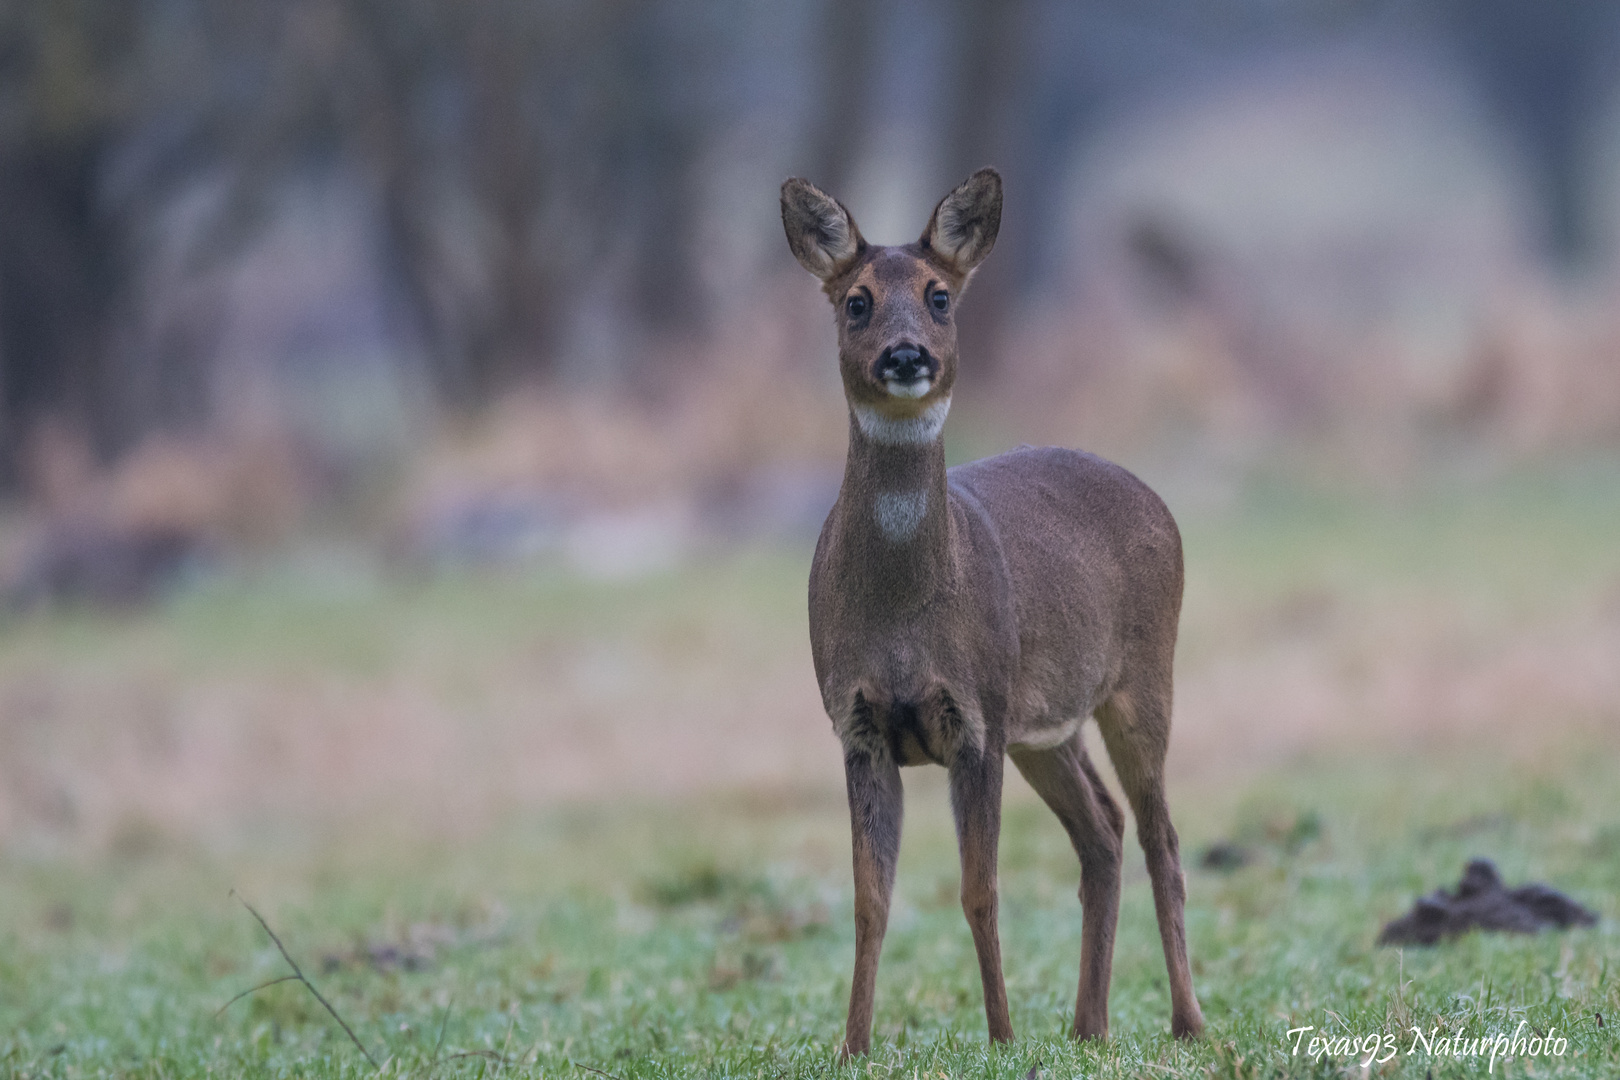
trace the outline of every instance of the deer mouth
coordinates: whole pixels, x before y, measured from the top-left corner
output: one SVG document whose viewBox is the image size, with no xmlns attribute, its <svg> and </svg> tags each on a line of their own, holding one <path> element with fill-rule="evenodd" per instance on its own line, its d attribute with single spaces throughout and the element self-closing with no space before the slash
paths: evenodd
<svg viewBox="0 0 1620 1080">
<path fill-rule="evenodd" d="M 891 396 L 904 399 L 919 399 L 925 396 L 933 387 L 933 378 L 927 374 L 905 381 L 892 378 L 885 380 L 885 387 Z"/>
</svg>

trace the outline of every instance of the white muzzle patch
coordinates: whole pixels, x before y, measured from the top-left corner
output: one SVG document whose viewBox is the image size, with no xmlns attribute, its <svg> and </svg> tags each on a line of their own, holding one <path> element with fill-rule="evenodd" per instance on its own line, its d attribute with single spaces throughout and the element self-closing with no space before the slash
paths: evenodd
<svg viewBox="0 0 1620 1080">
<path fill-rule="evenodd" d="M 926 445 L 939 437 L 950 408 L 950 398 L 942 398 L 913 417 L 899 419 L 891 418 L 865 405 L 851 405 L 859 429 L 869 440 L 885 445 Z"/>
<path fill-rule="evenodd" d="M 881 492 L 875 498 L 873 507 L 875 520 L 881 534 L 889 541 L 896 544 L 907 542 L 915 535 L 927 512 L 929 497 L 926 488 L 912 491 L 894 492 Z"/>
<path fill-rule="evenodd" d="M 919 399 L 926 395 L 932 387 L 933 383 L 931 378 L 921 377 L 907 382 L 900 382 L 896 380 L 887 380 L 885 385 L 889 393 L 895 397 L 910 399 Z"/>
</svg>

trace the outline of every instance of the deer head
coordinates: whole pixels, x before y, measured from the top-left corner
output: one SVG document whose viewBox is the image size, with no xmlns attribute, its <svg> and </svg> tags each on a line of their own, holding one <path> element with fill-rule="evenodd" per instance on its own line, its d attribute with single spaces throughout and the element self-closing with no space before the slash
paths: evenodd
<svg viewBox="0 0 1620 1080">
<path fill-rule="evenodd" d="M 955 380 L 958 358 L 955 310 L 972 273 L 993 248 L 1001 220 L 1002 188 L 999 173 L 989 168 L 979 170 L 940 201 L 919 241 L 901 246 L 868 245 L 847 208 L 803 179 L 789 179 L 781 189 L 782 217 L 791 249 L 800 263 L 822 281 L 837 319 L 840 366 L 846 396 L 861 427 L 884 441 L 928 441 L 938 434 Z M 914 432 L 928 439 L 881 437 Z"/>
</svg>

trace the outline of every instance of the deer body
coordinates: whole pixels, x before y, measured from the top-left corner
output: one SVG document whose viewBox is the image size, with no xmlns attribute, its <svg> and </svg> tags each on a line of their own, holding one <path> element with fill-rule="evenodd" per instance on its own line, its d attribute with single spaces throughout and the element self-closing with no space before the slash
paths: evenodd
<svg viewBox="0 0 1620 1080">
<path fill-rule="evenodd" d="M 1106 999 L 1119 894 L 1124 820 L 1084 751 L 1079 725 L 1094 714 L 1134 810 L 1153 885 L 1172 993 L 1172 1031 L 1195 1035 L 1203 1023 L 1191 985 L 1182 924 L 1183 888 L 1176 838 L 1164 801 L 1163 763 L 1168 740 L 1172 661 L 1182 589 L 1180 534 L 1163 502 L 1124 469 L 1077 450 L 1027 448 L 946 470 L 941 434 L 956 374 L 955 299 L 994 242 L 1002 200 L 999 175 L 983 169 L 940 202 L 921 241 L 900 248 L 869 247 L 843 206 L 802 180 L 783 185 L 783 221 L 796 257 L 820 278 L 839 313 L 840 365 L 850 409 L 850 447 L 841 492 L 818 541 L 810 579 L 810 639 L 823 702 L 844 750 L 854 853 L 857 946 L 844 1051 L 856 1055 L 869 1049 L 876 969 L 893 885 L 902 813 L 900 766 L 933 763 L 947 767 L 962 859 L 962 902 L 978 954 L 991 1039 L 1011 1039 L 996 925 L 996 864 L 1004 758 L 1010 757 L 1063 823 L 1082 862 L 1082 958 L 1074 1034 L 1106 1035 Z"/>
</svg>

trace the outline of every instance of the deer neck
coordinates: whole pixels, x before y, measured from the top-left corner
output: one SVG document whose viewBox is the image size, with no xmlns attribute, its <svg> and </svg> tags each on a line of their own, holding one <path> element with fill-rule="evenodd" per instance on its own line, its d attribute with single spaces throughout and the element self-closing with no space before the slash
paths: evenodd
<svg viewBox="0 0 1620 1080">
<path fill-rule="evenodd" d="M 851 413 L 849 449 L 839 503 L 840 522 L 841 578 L 886 610 L 897 613 L 920 607 L 951 581 L 953 574 L 951 518 L 947 506 L 945 458 L 941 431 L 949 400 L 940 401 L 915 419 L 895 421 L 853 405 Z"/>
</svg>

